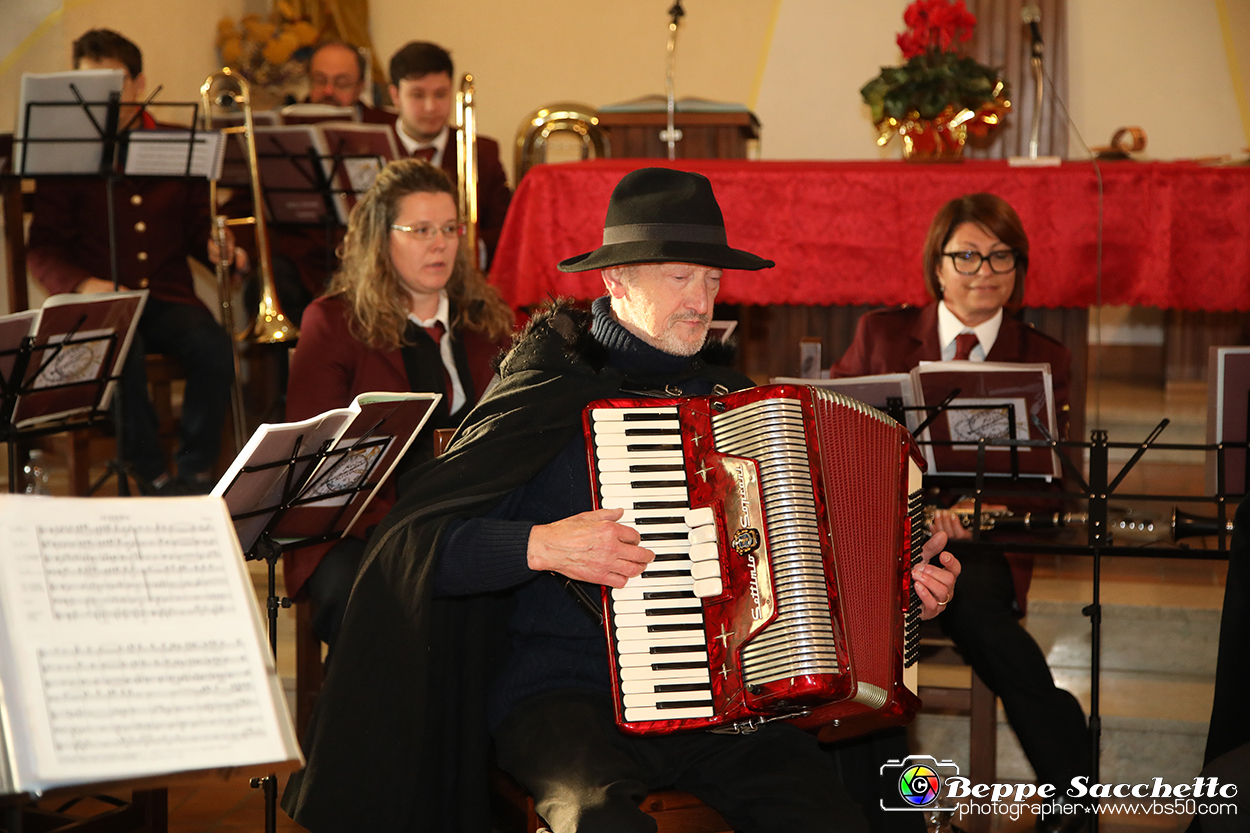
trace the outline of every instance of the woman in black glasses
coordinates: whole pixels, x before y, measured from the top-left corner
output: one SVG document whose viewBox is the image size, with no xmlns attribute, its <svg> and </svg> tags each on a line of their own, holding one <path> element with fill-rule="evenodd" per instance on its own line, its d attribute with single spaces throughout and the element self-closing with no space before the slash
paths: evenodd
<svg viewBox="0 0 1250 833">
<path fill-rule="evenodd" d="M 445 173 L 423 161 L 408 159 L 388 164 L 353 209 L 340 255 L 342 261 L 325 295 L 308 306 L 301 323 L 301 335 L 290 365 L 286 418 L 295 422 L 350 403 L 357 394 L 373 391 L 433 391 L 444 397 L 401 463 L 399 473 L 432 456 L 432 429 L 456 427 L 481 396 L 494 376 L 492 359 L 510 344 L 513 312 L 469 261 L 461 240 L 464 228 L 458 215 L 455 187 Z M 368 529 L 385 515 L 395 499 L 394 484 L 386 484 L 353 530 L 353 538 L 287 553 L 284 563 L 287 592 L 294 599 L 311 598 L 316 607 L 312 630 L 325 642 L 333 644 Z"/>
<path fill-rule="evenodd" d="M 910 371 L 922 361 L 959 360 L 1050 364 L 1061 440 L 1067 437 L 1070 353 L 1061 343 L 1019 321 L 1014 314 L 1023 300 L 1030 244 L 1017 213 L 1005 200 L 993 194 L 979 193 L 955 198 L 939 210 L 930 227 L 923 255 L 925 285 L 934 300 L 925 306 L 869 312 L 860 319 L 852 345 L 830 372 L 835 378 Z M 937 620 L 972 666 L 999 698 L 1040 783 L 1056 784 L 1060 796 L 1072 777 L 1088 773 L 1090 754 L 1084 714 L 1075 696 L 1055 686 L 1044 653 L 1020 623 L 1033 563 L 1028 556 L 976 553 L 963 559 L 963 569 L 950 604 Z M 1038 821 L 1039 831 L 1069 831 L 1086 821 L 1080 813 L 1075 817 L 1049 817 Z M 970 536 L 949 513 L 940 513 L 933 526 L 956 539 Z"/>
</svg>

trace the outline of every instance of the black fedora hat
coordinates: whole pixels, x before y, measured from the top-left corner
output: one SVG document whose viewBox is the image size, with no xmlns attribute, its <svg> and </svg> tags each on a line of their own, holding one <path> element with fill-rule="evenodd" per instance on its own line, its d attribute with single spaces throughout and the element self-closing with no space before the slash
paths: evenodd
<svg viewBox="0 0 1250 833">
<path fill-rule="evenodd" d="M 755 270 L 773 267 L 776 263 L 728 246 L 722 214 L 708 179 L 700 174 L 665 168 L 643 168 L 629 173 L 617 184 L 610 198 L 603 235 L 603 245 L 594 251 L 564 260 L 557 265 L 562 272 L 578 272 L 636 263 L 681 262 L 726 269 Z"/>
</svg>

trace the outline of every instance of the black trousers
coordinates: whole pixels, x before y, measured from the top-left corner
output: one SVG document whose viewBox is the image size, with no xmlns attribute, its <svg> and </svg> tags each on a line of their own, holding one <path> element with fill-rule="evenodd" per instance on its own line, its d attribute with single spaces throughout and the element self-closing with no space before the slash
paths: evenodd
<svg viewBox="0 0 1250 833">
<path fill-rule="evenodd" d="M 783 723 L 772 723 L 749 735 L 724 735 L 702 732 L 646 737 L 626 736 L 615 727 L 609 695 L 585 691 L 557 691 L 528 699 L 515 708 L 496 733 L 497 762 L 533 795 L 537 810 L 555 833 L 655 833 L 656 822 L 639 809 L 639 804 L 652 789 L 673 788 L 693 794 L 721 813 L 741 833 L 786 833 L 861 832 L 867 829 L 862 816 L 839 784 L 829 757 L 820 749 L 814 736 Z"/>
<path fill-rule="evenodd" d="M 962 571 L 957 582 L 955 596 L 937 621 L 975 671 L 1001 700 L 1007 717 L 1040 783 L 1054 784 L 1061 795 L 1073 777 L 1090 773 L 1091 749 L 1085 716 L 1075 696 L 1056 686 L 1043 652 L 1017 619 L 1013 606 L 1015 591 L 1007 560 L 999 553 L 977 553 L 961 557 Z"/>
</svg>

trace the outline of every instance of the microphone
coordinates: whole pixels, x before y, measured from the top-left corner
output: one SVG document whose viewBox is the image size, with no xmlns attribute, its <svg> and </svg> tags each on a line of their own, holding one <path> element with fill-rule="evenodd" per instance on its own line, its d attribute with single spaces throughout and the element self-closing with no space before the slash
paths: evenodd
<svg viewBox="0 0 1250 833">
<path fill-rule="evenodd" d="M 1040 59 L 1043 53 L 1043 41 L 1040 28 L 1040 21 L 1041 15 L 1040 8 L 1036 5 L 1027 5 L 1022 8 L 1021 14 L 1023 23 L 1028 24 L 1031 32 L 1032 55 Z"/>
</svg>

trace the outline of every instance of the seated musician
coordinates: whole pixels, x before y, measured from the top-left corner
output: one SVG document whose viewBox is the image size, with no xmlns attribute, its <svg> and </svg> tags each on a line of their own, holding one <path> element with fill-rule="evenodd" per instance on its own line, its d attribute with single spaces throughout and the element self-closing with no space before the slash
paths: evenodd
<svg viewBox="0 0 1250 833">
<path fill-rule="evenodd" d="M 457 135 L 448 123 L 457 90 L 453 87 L 454 67 L 450 54 L 440 46 L 426 42 L 410 42 L 395 53 L 389 64 L 390 85 L 389 93 L 399 112 L 398 118 L 388 113 L 385 118 L 395 129 L 401 155 L 423 158 L 445 171 L 455 180 L 457 173 Z M 498 142 L 479 134 L 476 141 L 478 186 L 479 238 L 485 249 L 485 265 L 489 265 L 500 236 L 511 195 L 500 159 Z"/>
<path fill-rule="evenodd" d="M 343 229 L 337 226 L 329 241 L 324 224 L 273 224 L 273 268 L 279 303 L 284 313 L 298 326 L 302 324 L 302 316 L 307 305 L 325 291 L 338 264 L 336 251 L 343 239 Z M 368 82 L 368 70 L 365 53 L 353 45 L 337 40 L 327 40 L 317 43 L 308 59 L 309 103 L 355 108 L 359 120 L 368 123 L 390 123 L 395 116 L 365 103 L 361 98 Z M 252 284 L 248 290 L 248 307 L 253 308 L 259 297 L 259 288 Z"/>
<path fill-rule="evenodd" d="M 386 166 L 353 210 L 343 248 L 343 262 L 326 294 L 309 305 L 291 363 L 286 409 L 288 420 L 301 420 L 348 404 L 360 393 L 374 391 L 431 391 L 444 396 L 401 464 L 401 471 L 433 456 L 433 429 L 455 427 L 476 403 L 495 374 L 490 361 L 507 346 L 513 325 L 512 312 L 480 273 L 470 267 L 463 247 L 454 187 L 442 171 L 418 160 L 401 160 Z M 356 523 L 355 537 L 285 553 L 284 564 L 288 596 L 295 598 L 305 591 L 314 606 L 313 630 L 321 640 L 333 645 L 364 545 L 365 531 L 383 518 L 395 499 L 393 484 L 374 499 L 366 516 Z"/>
<path fill-rule="evenodd" d="M 773 722 L 743 736 L 703 732 L 639 737 L 622 734 L 614 725 L 606 634 L 581 601 L 640 574 L 653 557 L 618 509 L 594 510 L 581 412 L 594 399 L 640 395 L 704 395 L 751 386 L 750 380 L 723 365 L 723 351 L 705 343 L 723 269 L 765 269 L 774 263 L 727 245 L 722 214 L 706 177 L 651 167 L 626 174 L 611 196 L 601 249 L 561 262 L 562 271 L 601 270 L 607 292 L 586 312 L 560 304 L 533 319 L 499 367 L 501 380 L 462 424 L 449 451 L 402 482 L 399 500 L 370 542 L 305 744 L 309 765 L 288 784 L 283 807 L 311 831 L 488 830 L 486 776 L 492 737 L 499 765 L 533 794 L 538 811 L 553 831 L 656 829 L 638 805 L 650 789 L 674 786 L 704 799 L 741 832 L 863 830 L 862 816 L 846 799 L 831 762 L 810 735 L 785 722 Z M 949 598 L 960 568 L 938 533 L 928 541 L 913 573 L 924 616 L 932 618 Z"/>
<path fill-rule="evenodd" d="M 127 358 L 120 387 L 123 416 L 120 433 L 121 453 L 145 493 L 175 494 L 206 493 L 212 488 L 222 429 L 231 393 L 233 361 L 229 336 L 195 295 L 188 256 L 210 263 L 210 210 L 208 182 L 191 178 L 136 177 L 118 179 L 113 192 L 119 286 L 129 289 L 146 288 L 150 293 Z M 41 178 L 36 189 L 27 258 L 31 271 L 50 293 L 112 292 L 106 185 L 99 177 Z M 158 437 L 158 419 L 148 395 L 145 358 L 148 352 L 167 354 L 177 359 L 187 374 L 175 474 L 170 474 Z M 141 52 L 134 43 L 109 29 L 88 30 L 73 45 L 74 69 L 121 69 L 126 73 L 121 97 L 124 102 L 142 101 L 145 85 Z M 151 116 L 132 105 L 123 105 L 119 121 L 123 141 L 129 131 L 156 127 Z M 235 251 L 235 265 L 246 272 L 248 258 L 241 248 Z"/>
<path fill-rule="evenodd" d="M 1011 313 L 1020 306 L 1028 264 L 1028 239 L 1016 211 L 997 195 L 980 193 L 954 199 L 936 213 L 924 249 L 925 285 L 935 300 L 924 307 L 874 311 L 860 319 L 852 345 L 830 372 L 835 378 L 911 371 L 920 361 L 959 360 L 1005 362 L 1049 362 L 1053 375 L 1056 410 L 1064 419 L 1059 433 L 1065 436 L 1071 354 L 1060 343 L 1022 323 Z M 980 553 L 965 557 L 957 595 L 937 619 L 973 669 L 1000 698 L 1009 721 L 1040 782 L 1056 784 L 1061 793 L 1072 777 L 1089 772 L 1090 748 L 1084 715 L 1076 697 L 1056 687 L 1042 650 L 1019 622 L 1032 561 L 1023 556 Z M 934 525 L 954 539 L 972 537 L 951 513 L 940 511 Z M 1072 830 L 1086 822 L 1082 817 L 1039 819 L 1038 830 Z M 1007 558 L 1023 562 L 1023 577 L 1017 584 Z"/>
</svg>

